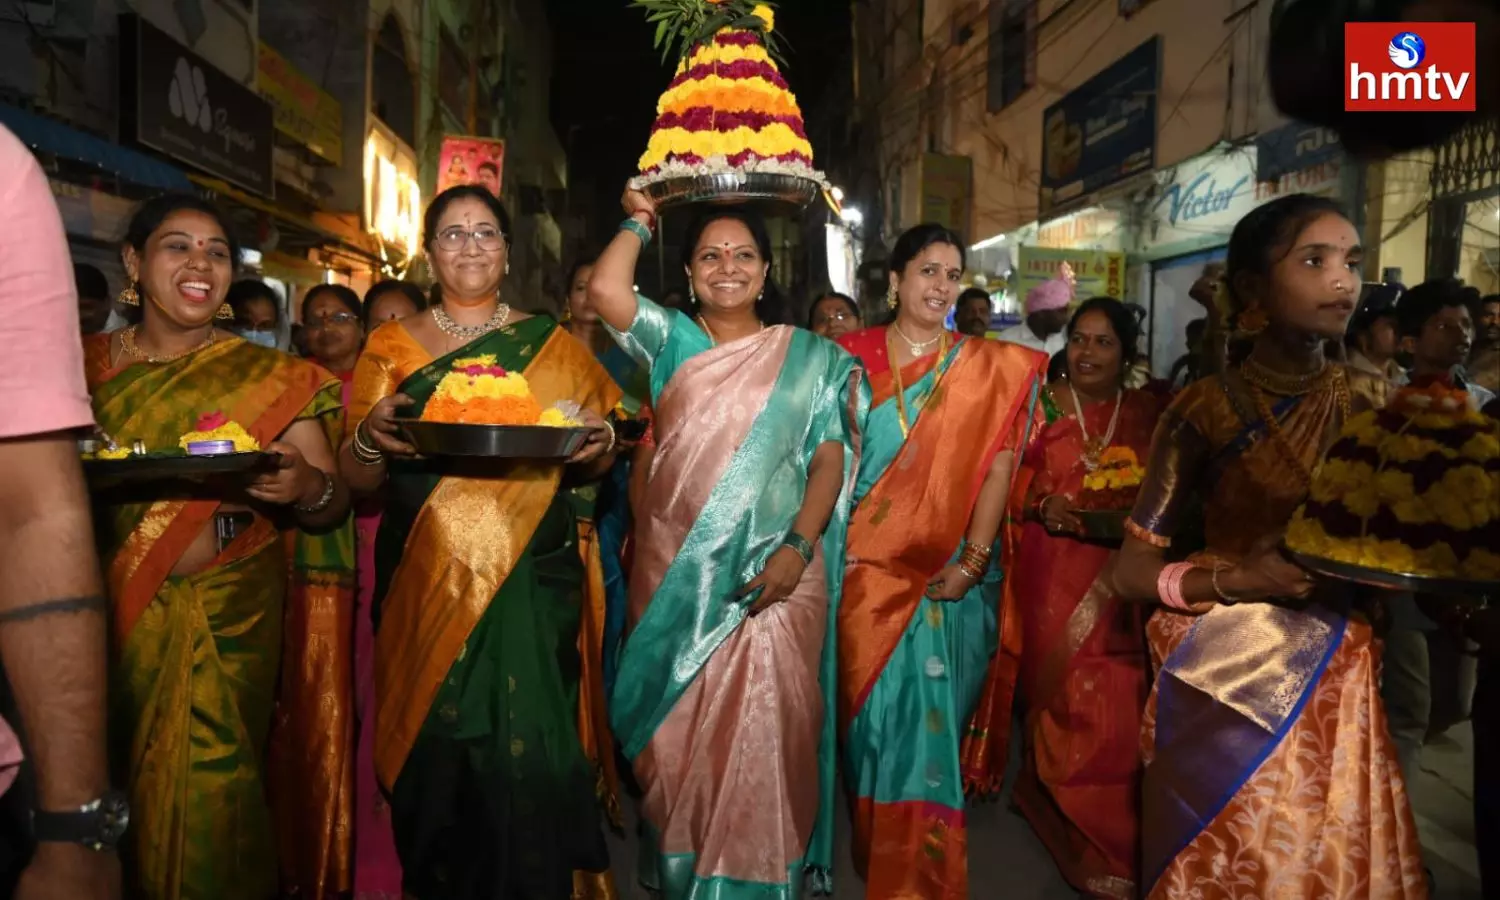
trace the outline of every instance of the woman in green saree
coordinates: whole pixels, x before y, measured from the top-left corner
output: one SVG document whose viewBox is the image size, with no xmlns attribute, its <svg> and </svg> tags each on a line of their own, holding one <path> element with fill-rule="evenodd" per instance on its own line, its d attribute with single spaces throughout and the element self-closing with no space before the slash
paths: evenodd
<svg viewBox="0 0 1500 900">
<path fill-rule="evenodd" d="M 122 258 L 131 283 L 120 299 L 142 306 L 142 324 L 88 339 L 85 362 L 99 427 L 126 447 L 141 441 L 149 451 L 173 451 L 187 432 L 238 424 L 267 451 L 278 454 L 276 467 L 243 481 L 186 486 L 165 481 L 139 484 L 97 494 L 96 516 L 112 603 L 115 647 L 111 729 L 133 808 L 124 849 L 130 895 L 158 900 L 204 897 L 267 900 L 281 888 L 317 898 L 349 889 L 349 828 L 352 793 L 352 540 L 346 491 L 333 472 L 342 423 L 337 379 L 312 365 L 215 328 L 239 253 L 218 211 L 191 195 L 166 195 L 144 204 L 130 223 Z"/>
<path fill-rule="evenodd" d="M 588 296 L 617 339 L 649 371 L 656 446 L 636 513 L 636 544 L 629 587 L 628 630 L 611 699 L 611 719 L 644 793 L 643 882 L 669 900 L 797 900 L 808 888 L 830 888 L 835 756 L 833 722 L 834 612 L 843 578 L 843 546 L 863 403 L 859 371 L 850 355 L 808 331 L 776 323 L 769 240 L 760 218 L 741 208 L 715 208 L 694 222 L 682 247 L 697 319 L 665 309 L 633 293 L 634 269 L 655 218 L 649 198 L 630 189 L 623 200 L 629 217 L 594 269 Z"/>
<path fill-rule="evenodd" d="M 426 244 L 441 298 L 428 312 L 384 325 L 372 334 L 356 367 L 349 417 L 355 429 L 339 460 L 356 494 L 385 488 L 386 508 L 376 539 L 375 764 L 377 776 L 389 795 L 405 894 L 416 900 L 605 900 L 614 896 L 600 820 L 601 753 L 612 752 L 604 718 L 598 664 L 600 628 L 584 598 L 586 568 L 564 480 L 589 480 L 613 462 L 613 434 L 602 417 L 619 399 L 619 389 L 584 347 L 548 317 L 520 314 L 498 299 L 510 247 L 510 216 L 483 188 L 460 185 L 434 197 L 425 215 Z M 579 417 L 594 428 L 587 443 L 569 462 L 417 459 L 399 436 L 394 416 L 419 416 L 456 361 L 477 357 L 524 376 L 541 406 L 577 403 Z"/>
</svg>

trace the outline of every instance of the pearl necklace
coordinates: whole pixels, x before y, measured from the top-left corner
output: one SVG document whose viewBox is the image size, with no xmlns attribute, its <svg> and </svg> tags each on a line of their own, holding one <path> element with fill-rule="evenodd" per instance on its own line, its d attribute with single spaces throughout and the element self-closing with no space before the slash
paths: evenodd
<svg viewBox="0 0 1500 900">
<path fill-rule="evenodd" d="M 1111 443 L 1116 431 L 1123 403 L 1123 389 L 1118 389 L 1115 406 L 1104 435 L 1098 439 L 1091 438 L 1087 428 L 1085 411 L 1075 387 L 1069 380 L 1067 384 L 1075 406 L 1079 426 L 1083 437 L 1084 451 L 1081 460 L 1086 470 L 1092 472 L 1098 468 L 1100 455 Z"/>
<path fill-rule="evenodd" d="M 158 356 L 151 355 L 142 350 L 136 343 L 137 325 L 131 325 L 120 331 L 120 341 L 123 352 L 137 361 L 153 364 L 162 364 L 175 361 L 212 346 L 216 340 L 216 331 L 212 328 L 203 342 L 186 350 L 173 354 Z"/>
<path fill-rule="evenodd" d="M 919 357 L 925 355 L 926 350 L 939 342 L 947 334 L 946 329 L 939 331 L 938 335 L 926 341 L 918 342 L 909 337 L 898 322 L 892 324 L 892 328 L 897 334 L 908 346 L 914 356 Z"/>
<path fill-rule="evenodd" d="M 440 304 L 432 307 L 430 311 L 435 325 L 445 334 L 459 339 L 470 340 L 480 337 L 488 333 L 504 327 L 507 323 L 511 312 L 509 305 L 505 303 L 499 303 L 490 317 L 483 323 L 471 326 L 459 325 L 449 316 Z"/>
</svg>

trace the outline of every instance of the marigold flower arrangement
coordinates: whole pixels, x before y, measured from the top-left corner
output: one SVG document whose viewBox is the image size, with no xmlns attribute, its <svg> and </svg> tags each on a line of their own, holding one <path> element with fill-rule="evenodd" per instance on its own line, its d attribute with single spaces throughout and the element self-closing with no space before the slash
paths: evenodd
<svg viewBox="0 0 1500 900">
<path fill-rule="evenodd" d="M 1144 470 L 1133 449 L 1123 446 L 1112 446 L 1105 449 L 1100 455 L 1097 468 L 1084 476 L 1078 508 L 1089 510 L 1127 510 L 1132 506 L 1144 477 Z"/>
<path fill-rule="evenodd" d="M 192 443 L 216 441 L 232 441 L 236 452 L 252 452 L 261 450 L 260 443 L 239 424 L 229 419 L 225 413 L 216 410 L 201 414 L 193 430 L 181 436 L 178 446 L 185 452 Z"/>
<path fill-rule="evenodd" d="M 450 423 L 498 425 L 542 425 L 556 427 L 570 427 L 579 423 L 558 407 L 543 410 L 522 373 L 507 370 L 497 364 L 495 355 L 487 355 L 455 360 L 450 372 L 445 375 L 423 409 L 422 420 Z"/>
<path fill-rule="evenodd" d="M 657 116 L 646 150 L 640 160 L 639 186 L 676 178 L 732 172 L 781 174 L 810 179 L 827 188 L 827 178 L 813 167 L 813 156 L 799 106 L 779 70 L 780 50 L 775 31 L 774 4 L 752 0 L 636 0 L 633 5 L 645 9 L 656 27 L 655 44 L 667 59 L 675 48 L 681 57 L 674 76 L 658 103 Z"/>
<path fill-rule="evenodd" d="M 1285 538 L 1289 548 L 1308 555 L 1380 571 L 1469 580 L 1500 580 L 1500 423 L 1470 410 L 1466 393 L 1440 381 L 1401 389 L 1385 410 L 1365 412 L 1351 418 L 1314 477 L 1307 502 L 1295 515 Z"/>
</svg>

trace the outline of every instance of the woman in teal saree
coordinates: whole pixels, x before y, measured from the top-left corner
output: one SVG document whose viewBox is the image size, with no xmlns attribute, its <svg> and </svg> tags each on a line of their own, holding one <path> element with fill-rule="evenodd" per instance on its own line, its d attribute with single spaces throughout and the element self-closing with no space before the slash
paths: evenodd
<svg viewBox="0 0 1500 900">
<path fill-rule="evenodd" d="M 590 300 L 624 347 L 649 370 L 656 446 L 638 519 L 629 597 L 629 624 L 611 704 L 611 721 L 644 792 L 642 811 L 647 833 L 642 881 L 668 900 L 712 896 L 721 900 L 803 898 L 809 873 L 815 887 L 829 887 L 835 759 L 833 721 L 834 612 L 843 576 L 843 541 L 863 403 L 858 370 L 849 354 L 804 330 L 768 323 L 770 251 L 763 223 L 743 210 L 725 208 L 704 216 L 689 230 L 684 262 L 700 313 L 696 320 L 634 295 L 634 269 L 655 212 L 643 194 L 629 190 L 624 201 L 631 217 L 597 264 L 589 286 Z"/>
</svg>

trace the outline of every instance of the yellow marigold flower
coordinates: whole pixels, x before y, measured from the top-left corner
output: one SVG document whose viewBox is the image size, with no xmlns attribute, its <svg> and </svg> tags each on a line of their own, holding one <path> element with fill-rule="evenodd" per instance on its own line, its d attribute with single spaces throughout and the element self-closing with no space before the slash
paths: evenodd
<svg viewBox="0 0 1500 900">
<path fill-rule="evenodd" d="M 1306 516 L 1300 508 L 1286 532 L 1286 544 L 1296 551 L 1319 557 L 1327 556 L 1328 544 L 1327 536 L 1319 522 Z"/>
<path fill-rule="evenodd" d="M 1405 499 L 1397 501 L 1391 504 L 1392 512 L 1400 522 L 1407 524 L 1428 524 L 1437 520 L 1438 516 L 1432 508 L 1426 497 L 1414 497 L 1409 500 Z"/>
<path fill-rule="evenodd" d="M 1416 567 L 1411 571 L 1415 574 L 1438 576 L 1450 576 L 1457 572 L 1459 565 L 1459 560 L 1450 546 L 1445 542 L 1440 541 L 1416 553 Z"/>
<path fill-rule="evenodd" d="M 1390 459 L 1397 462 L 1413 462 L 1421 460 L 1434 453 L 1450 458 L 1454 457 L 1454 452 L 1433 440 L 1409 434 L 1393 435 L 1382 446 L 1383 453 Z"/>
<path fill-rule="evenodd" d="M 93 456 L 98 459 L 105 460 L 116 460 L 128 458 L 131 454 L 131 450 L 127 447 L 123 446 L 118 446 L 112 449 L 107 447 L 99 450 Z"/>
<path fill-rule="evenodd" d="M 1411 547 L 1398 541 L 1371 541 L 1366 553 L 1368 561 L 1366 565 L 1391 571 L 1404 572 L 1413 572 L 1417 564 L 1416 553 Z"/>
<path fill-rule="evenodd" d="M 1386 433 L 1379 428 L 1377 421 L 1377 413 L 1373 411 L 1366 411 L 1355 416 L 1348 421 L 1343 432 L 1345 436 L 1354 438 L 1360 445 L 1372 447 L 1377 445 Z"/>
<path fill-rule="evenodd" d="M 1083 489 L 1096 492 L 1104 490 L 1107 484 L 1105 476 L 1099 472 L 1094 472 L 1085 476 L 1083 480 Z"/>
<path fill-rule="evenodd" d="M 1460 566 L 1460 573 L 1462 577 L 1477 580 L 1500 580 L 1500 554 L 1483 548 L 1473 548 Z"/>
<path fill-rule="evenodd" d="M 764 23 L 764 30 L 767 34 L 774 30 L 774 12 L 771 7 L 764 4 L 758 4 L 752 9 L 752 14 L 761 19 Z"/>
<path fill-rule="evenodd" d="M 1342 503 L 1352 514 L 1361 518 L 1367 518 L 1374 515 L 1379 509 L 1381 505 L 1381 499 L 1373 484 L 1367 484 L 1359 488 L 1348 492 L 1342 495 Z"/>
<path fill-rule="evenodd" d="M 455 360 L 452 367 L 458 369 L 466 368 L 474 366 L 486 367 L 495 365 L 497 361 L 497 356 L 493 354 L 483 354 L 478 356 L 459 359 Z"/>
<path fill-rule="evenodd" d="M 1387 469 L 1376 474 L 1374 481 L 1375 489 L 1380 499 L 1388 503 L 1393 503 L 1414 498 L 1415 492 L 1412 477 L 1407 473 L 1392 469 Z"/>
<path fill-rule="evenodd" d="M 1447 470 L 1438 484 L 1433 486 L 1430 492 L 1443 498 L 1444 502 L 1439 512 L 1445 522 L 1456 528 L 1468 528 L 1481 527 L 1492 519 L 1491 503 L 1486 501 L 1493 498 L 1500 486 L 1478 465 L 1460 465 Z M 1458 524 L 1459 520 L 1467 522 L 1467 526 Z"/>
<path fill-rule="evenodd" d="M 538 421 L 539 425 L 555 427 L 571 427 L 579 425 L 579 422 L 571 418 L 561 410 L 554 407 L 543 411 Z"/>
<path fill-rule="evenodd" d="M 1482 463 L 1490 461 L 1500 455 L 1500 436 L 1495 433 L 1480 433 L 1473 436 L 1460 447 L 1459 454 L 1464 458 L 1471 461 Z"/>
</svg>

